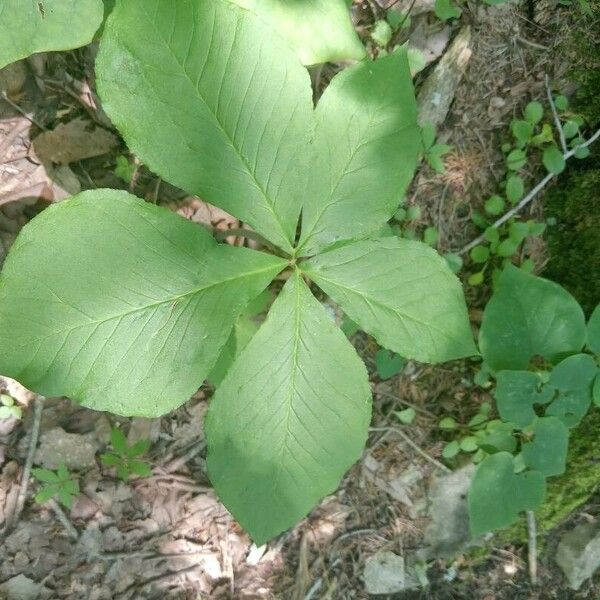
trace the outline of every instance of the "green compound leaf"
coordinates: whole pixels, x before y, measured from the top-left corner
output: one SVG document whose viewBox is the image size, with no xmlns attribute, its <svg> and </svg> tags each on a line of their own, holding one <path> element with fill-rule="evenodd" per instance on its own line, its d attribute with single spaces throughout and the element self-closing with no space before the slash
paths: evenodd
<svg viewBox="0 0 600 600">
<path fill-rule="evenodd" d="M 541 472 L 545 477 L 561 474 L 565 471 L 569 436 L 568 428 L 557 417 L 544 417 L 536 420 L 531 429 L 533 436 L 533 441 L 522 445 L 522 454 L 525 465 L 532 470 Z"/>
<path fill-rule="evenodd" d="M 95 409 L 130 416 L 160 416 L 184 403 L 201 383 L 213 365 L 239 313 L 250 299 L 259 294 L 286 264 L 284 260 L 253 251 L 217 244 L 205 230 L 169 211 L 140 201 L 124 192 L 99 190 L 86 192 L 47 209 L 22 230 L 6 261 L 0 283 L 0 372 L 19 380 L 27 387 L 48 396 L 67 396 Z"/>
<path fill-rule="evenodd" d="M 417 124 L 417 109 L 405 49 L 372 62 L 365 62 L 346 69 L 335 77 L 322 96 L 316 109 L 316 130 L 314 144 L 314 163 L 311 171 L 310 186 L 303 207 L 302 231 L 299 254 L 304 256 L 310 255 L 335 242 L 367 235 L 376 231 L 393 216 L 413 175 L 422 146 L 420 129 Z"/>
<path fill-rule="evenodd" d="M 380 345 L 405 357 L 425 362 L 440 362 L 478 354 L 474 345 L 461 284 L 443 258 L 425 244 L 396 238 L 383 238 L 378 240 L 359 241 L 314 257 L 305 263 L 302 268 L 361 328 L 375 337 Z"/>
<path fill-rule="evenodd" d="M 475 537 L 489 531 L 506 527 L 512 524 L 517 518 L 521 511 L 534 510 L 542 503 L 545 495 L 545 479 L 542 473 L 538 471 L 530 471 L 516 475 L 513 456 L 507 452 L 499 452 L 486 458 L 479 464 L 471 485 L 468 497 L 471 534 Z"/>
<path fill-rule="evenodd" d="M 547 385 L 558 392 L 557 398 L 547 408 L 546 415 L 553 415 L 561 418 L 568 427 L 575 427 L 587 412 L 592 402 L 592 389 L 594 380 L 598 373 L 598 368 L 593 358 L 587 354 L 577 354 L 567 358 L 557 365 L 552 372 Z"/>
<path fill-rule="evenodd" d="M 119 2 L 107 22 L 97 62 L 98 86 L 105 110 L 123 135 L 131 150 L 154 171 L 166 180 L 223 208 L 249 224 L 276 245 L 290 252 L 300 212 L 304 173 L 302 160 L 313 123 L 312 97 L 308 74 L 290 48 L 274 36 L 270 28 L 251 13 L 225 1 L 128 0 Z"/>
<path fill-rule="evenodd" d="M 587 345 L 593 353 L 600 356 L 600 303 L 593 312 L 587 324 Z"/>
<path fill-rule="evenodd" d="M 91 42 L 102 22 L 104 10 L 102 0 L 0 0 L 0 21 L 1 25 L 0 44 L 0 69 L 8 64 L 37 52 L 66 50 L 83 46 Z"/>
<path fill-rule="evenodd" d="M 293 47 L 304 65 L 345 60 L 362 60 L 366 55 L 366 51 L 354 29 L 346 3 L 342 0 L 300 0 L 291 2 L 278 0 L 232 0 L 237 4 L 254 12 L 274 29 L 287 43 Z"/>
<path fill-rule="evenodd" d="M 485 361 L 493 370 L 515 370 L 526 369 L 534 356 L 539 355 L 554 362 L 569 354 L 580 351 L 585 341 L 585 320 L 582 310 L 576 300 L 560 286 L 547 280 L 529 274 L 509 264 L 499 278 L 496 290 L 485 308 L 479 338 L 480 348 Z"/>
<path fill-rule="evenodd" d="M 211 402 L 205 426 L 209 451 L 207 461 L 210 478 L 222 501 L 259 545 L 294 524 L 307 513 L 318 500 L 335 489 L 344 473 L 361 454 L 370 420 L 370 391 L 366 369 L 351 345 L 309 290 L 297 272 L 286 284 L 263 325 L 233 365 Z"/>
<path fill-rule="evenodd" d="M 500 416 L 506 421 L 512 422 L 519 428 L 523 428 L 529 425 L 536 417 L 534 405 L 546 404 L 552 399 L 553 390 L 547 386 L 543 387 L 541 378 L 538 374 L 526 371 L 513 371 L 505 370 L 497 373 L 497 386 L 494 394 Z"/>
</svg>

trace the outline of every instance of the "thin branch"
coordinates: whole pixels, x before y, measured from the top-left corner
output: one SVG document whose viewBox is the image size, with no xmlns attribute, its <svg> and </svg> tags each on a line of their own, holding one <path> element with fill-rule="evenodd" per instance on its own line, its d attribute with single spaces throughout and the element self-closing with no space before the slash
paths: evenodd
<svg viewBox="0 0 600 600">
<path fill-rule="evenodd" d="M 75 541 L 79 539 L 79 533 L 72 523 L 71 523 L 66 515 L 58 503 L 54 499 L 50 499 L 47 503 L 63 526 L 67 533 L 70 538 Z"/>
<path fill-rule="evenodd" d="M 392 427 L 375 427 L 373 428 L 369 428 L 369 431 L 383 431 L 396 433 L 414 450 L 422 457 L 433 465 L 438 469 L 446 473 L 450 473 L 453 471 L 447 467 L 418 446 L 408 435 L 398 428 Z"/>
<path fill-rule="evenodd" d="M 15 110 L 31 123 L 35 125 L 43 131 L 48 131 L 48 129 L 31 115 L 30 115 L 25 111 L 17 104 L 10 99 L 6 91 L 2 91 L 0 95 L 1 95 L 2 99 L 7 103 Z"/>
<path fill-rule="evenodd" d="M 548 173 L 518 204 L 493 223 L 490 227 L 497 228 L 506 222 L 516 214 L 536 197 L 539 192 L 555 177 L 555 173 Z M 580 149 L 588 147 L 596 141 L 600 136 L 600 130 L 598 130 L 586 141 L 563 154 L 565 161 L 571 158 Z M 483 233 L 457 252 L 460 254 L 466 254 L 473 248 L 481 243 L 486 239 Z"/>
<path fill-rule="evenodd" d="M 34 456 L 39 436 L 39 432 L 44 402 L 45 398 L 42 396 L 36 396 L 33 402 L 34 406 L 33 422 L 30 437 L 28 452 L 23 470 L 16 504 L 14 512 L 8 520 L 3 534 L 5 535 L 15 527 L 22 513 L 26 499 Z"/>
<path fill-rule="evenodd" d="M 527 511 L 526 516 L 527 516 L 528 536 L 528 560 L 530 582 L 532 586 L 537 586 L 537 555 L 536 526 L 535 513 L 532 511 Z"/>
<path fill-rule="evenodd" d="M 255 231 L 242 228 L 234 228 L 226 230 L 218 230 L 214 232 L 214 236 L 217 241 L 223 241 L 230 237 L 242 237 L 247 239 L 251 239 L 259 243 L 273 251 L 277 250 L 274 245 L 269 242 L 264 236 Z"/>
<path fill-rule="evenodd" d="M 558 115 L 555 104 L 550 87 L 549 79 L 547 73 L 545 76 L 545 84 L 548 101 L 549 101 L 554 119 L 555 127 L 557 129 L 563 154 L 565 154 L 568 152 L 568 148 L 566 140 L 559 116 Z"/>
</svg>

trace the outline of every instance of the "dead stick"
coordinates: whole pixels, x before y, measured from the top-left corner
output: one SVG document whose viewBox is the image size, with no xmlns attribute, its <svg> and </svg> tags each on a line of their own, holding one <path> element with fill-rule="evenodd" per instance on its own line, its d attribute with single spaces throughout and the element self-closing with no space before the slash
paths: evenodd
<svg viewBox="0 0 600 600">
<path fill-rule="evenodd" d="M 536 533 L 536 526 L 535 513 L 532 511 L 527 511 L 526 516 L 527 516 L 528 536 L 528 561 L 530 581 L 532 586 L 537 586 L 537 556 Z"/>
<path fill-rule="evenodd" d="M 545 84 L 547 96 L 548 100 L 550 104 L 553 116 L 556 129 L 558 133 L 563 154 L 565 154 L 568 152 L 568 148 L 565 137 L 563 129 L 557 112 L 555 104 L 550 87 L 549 79 L 547 73 L 545 76 Z"/>
<path fill-rule="evenodd" d="M 17 523 L 23 510 L 27 494 L 33 460 L 39 436 L 39 432 L 44 401 L 44 396 L 36 396 L 34 400 L 34 413 L 28 452 L 22 474 L 19 491 L 14 513 L 8 521 L 4 532 L 5 534 L 12 530 Z"/>
<path fill-rule="evenodd" d="M 58 519 L 66 530 L 69 537 L 75 541 L 79 539 L 79 533 L 70 521 L 58 503 L 54 499 L 50 499 L 47 503 L 48 505 L 53 511 Z"/>
<path fill-rule="evenodd" d="M 490 227 L 497 228 L 511 218 L 536 197 L 539 192 L 555 177 L 555 173 L 548 173 L 518 204 L 493 223 Z M 570 159 L 579 150 L 588 147 L 600 137 L 600 130 L 598 130 L 586 141 L 565 153 L 562 157 L 566 160 Z M 486 239 L 483 233 L 461 249 L 458 253 L 465 254 Z"/>
</svg>

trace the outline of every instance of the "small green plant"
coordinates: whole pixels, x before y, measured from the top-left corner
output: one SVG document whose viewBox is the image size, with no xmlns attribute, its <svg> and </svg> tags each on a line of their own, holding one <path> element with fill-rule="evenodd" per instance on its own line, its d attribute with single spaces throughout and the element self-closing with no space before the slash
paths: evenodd
<svg viewBox="0 0 600 600">
<path fill-rule="evenodd" d="M 472 534 L 478 535 L 486 531 L 506 527 L 515 521 L 521 511 L 534 511 L 544 500 L 546 478 L 564 473 L 570 430 L 584 418 L 593 402 L 600 407 L 600 304 L 586 324 L 583 311 L 575 299 L 557 284 L 526 273 L 513 266 L 507 266 L 498 279 L 494 293 L 484 311 L 479 341 L 486 372 L 492 373 L 495 379 L 494 397 L 500 418 L 495 429 L 489 436 L 477 440 L 477 446 L 485 452 L 475 474 L 469 496 L 469 505 Z"/>
<path fill-rule="evenodd" d="M 6 394 L 0 394 L 0 419 L 13 418 L 18 419 L 22 419 L 22 411 L 21 407 L 16 404 L 14 398 Z"/>
<path fill-rule="evenodd" d="M 64 463 L 61 463 L 56 471 L 42 468 L 33 468 L 31 472 L 36 479 L 43 484 L 35 497 L 35 501 L 39 504 L 42 504 L 53 498 L 55 498 L 68 509 L 72 508 L 73 498 L 80 494 L 78 478 L 72 474 Z"/>
<path fill-rule="evenodd" d="M 442 157 L 451 151 L 452 147 L 448 145 L 435 143 L 436 135 L 436 129 L 434 125 L 429 122 L 422 127 L 422 136 L 425 158 L 430 167 L 438 173 L 444 173 L 445 167 Z"/>
<path fill-rule="evenodd" d="M 406 364 L 406 361 L 403 357 L 396 353 L 388 350 L 384 348 L 380 348 L 377 352 L 375 357 L 377 374 L 381 380 L 387 380 L 402 372 Z"/>
<path fill-rule="evenodd" d="M 497 217 L 520 202 L 526 193 L 522 170 L 529 162 L 532 151 L 539 154 L 542 162 L 548 172 L 555 175 L 563 171 L 566 163 L 563 153 L 554 138 L 553 128 L 549 122 L 544 122 L 544 108 L 541 103 L 534 101 L 527 104 L 524 110 L 523 119 L 514 119 L 510 126 L 514 142 L 504 144 L 502 149 L 505 155 L 507 171 L 502 192 L 491 195 L 484 203 L 484 209 L 487 216 L 477 212 L 472 213 L 472 221 L 483 230 L 483 242 L 470 249 L 469 256 L 477 270 L 468 277 L 468 284 L 475 286 L 483 284 L 487 271 L 495 282 L 502 272 L 503 267 L 512 262 L 526 240 L 543 235 L 547 223 L 541 223 L 531 219 L 525 222 L 516 214 L 500 227 L 494 227 L 487 217 Z M 581 116 L 569 112 L 567 98 L 560 95 L 552 99 L 561 119 L 559 135 L 572 150 L 584 142 L 580 130 L 584 122 Z M 535 266 L 531 257 L 521 259 L 520 267 L 527 272 L 531 272 Z M 589 155 L 589 149 L 585 147 L 577 150 L 573 156 L 583 158 Z"/>
<path fill-rule="evenodd" d="M 444 259 L 426 244 L 381 233 L 403 199 L 423 149 L 406 49 L 349 67 L 333 79 L 314 108 L 309 75 L 292 49 L 253 13 L 223 0 L 175 3 L 165 0 L 119 1 L 105 25 L 96 64 L 97 83 L 105 110 L 140 160 L 164 179 L 230 212 L 267 240 L 262 252 L 218 243 L 209 232 L 167 210 L 114 190 L 91 190 L 46 209 L 23 229 L 5 261 L 0 288 L 0 371 L 47 396 L 68 396 L 88 407 L 126 416 L 157 417 L 187 402 L 212 371 L 245 307 L 283 271 L 285 283 L 259 329 L 234 357 L 211 400 L 205 424 L 208 474 L 222 501 L 259 544 L 295 524 L 325 495 L 331 493 L 362 451 L 371 418 L 371 394 L 366 368 L 311 288 L 317 286 L 382 347 L 412 360 L 441 362 L 476 354 L 462 288 Z"/>
<path fill-rule="evenodd" d="M 118 428 L 112 428 L 111 433 L 111 444 L 114 452 L 105 453 L 100 456 L 101 462 L 106 466 L 115 468 L 118 477 L 126 482 L 133 475 L 137 475 L 141 477 L 148 477 L 152 475 L 152 471 L 150 467 L 146 462 L 139 459 L 139 457 L 145 454 L 150 447 L 150 439 L 145 439 L 141 440 L 129 446 L 126 438 L 122 430 Z"/>
</svg>

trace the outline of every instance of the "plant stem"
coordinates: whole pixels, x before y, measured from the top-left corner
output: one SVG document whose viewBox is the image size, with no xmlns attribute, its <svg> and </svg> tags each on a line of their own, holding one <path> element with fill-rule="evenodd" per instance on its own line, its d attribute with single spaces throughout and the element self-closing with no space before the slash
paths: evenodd
<svg viewBox="0 0 600 600">
<path fill-rule="evenodd" d="M 568 148 L 565 137 L 564 132 L 556 108 L 550 87 L 548 75 L 545 75 L 545 84 L 547 96 L 548 100 L 550 104 L 553 116 L 556 129 L 557 129 L 563 154 L 565 154 L 568 152 Z"/>
<path fill-rule="evenodd" d="M 548 173 L 518 204 L 493 223 L 490 227 L 497 228 L 511 218 L 535 198 L 540 191 L 555 177 L 555 173 Z M 600 128 L 588 140 L 563 154 L 565 161 L 571 158 L 580 149 L 588 147 L 600 137 Z M 484 234 L 482 234 L 458 251 L 458 254 L 465 254 L 485 240 Z"/>
</svg>

